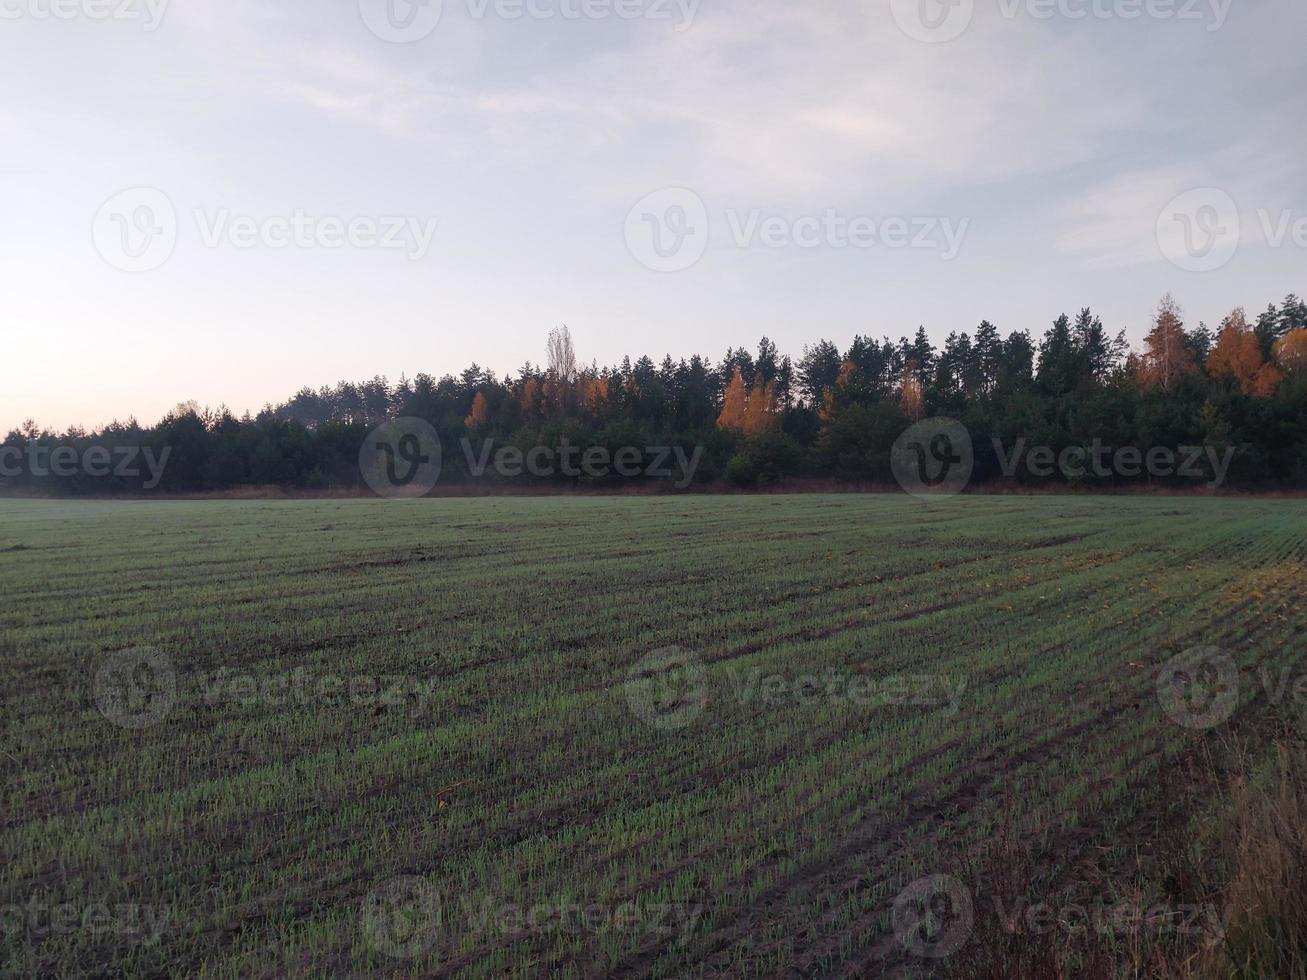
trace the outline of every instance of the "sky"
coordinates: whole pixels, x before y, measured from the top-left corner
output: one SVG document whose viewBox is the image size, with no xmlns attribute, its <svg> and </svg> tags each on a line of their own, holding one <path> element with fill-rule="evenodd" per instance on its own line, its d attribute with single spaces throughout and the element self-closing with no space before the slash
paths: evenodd
<svg viewBox="0 0 1307 980">
<path fill-rule="evenodd" d="M 148 425 L 185 399 L 241 413 L 338 380 L 457 373 L 474 362 L 502 374 L 543 359 L 548 330 L 567 323 L 583 363 L 616 364 L 624 355 L 721 356 L 766 334 L 787 354 L 825 336 L 845 348 L 856 333 L 897 338 L 923 325 L 937 343 L 984 320 L 1039 336 L 1058 314 L 1088 306 L 1138 344 L 1161 295 L 1172 291 L 1192 325 L 1307 292 L 1307 65 L 1307 5 L 1298 0 L 612 0 L 14 0 L 0 1 L 0 433 L 31 417 L 48 428 L 93 427 L 131 416 Z"/>
</svg>

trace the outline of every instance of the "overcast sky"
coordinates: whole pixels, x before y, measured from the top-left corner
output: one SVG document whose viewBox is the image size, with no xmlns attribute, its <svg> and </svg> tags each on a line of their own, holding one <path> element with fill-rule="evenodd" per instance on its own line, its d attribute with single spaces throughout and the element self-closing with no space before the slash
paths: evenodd
<svg viewBox="0 0 1307 980">
<path fill-rule="evenodd" d="M 528 0 L 430 0 L 425 8 L 387 0 L 0 0 L 0 337 L 6 368 L 0 391 L 0 432 L 30 416 L 53 428 L 134 416 L 148 424 L 184 398 L 241 412 L 338 379 L 457 372 L 474 361 L 503 373 L 542 359 L 549 328 L 568 323 L 583 362 L 615 363 L 625 354 L 720 355 L 766 334 L 791 355 L 820 336 L 845 346 L 856 332 L 900 337 L 922 324 L 937 342 L 984 319 L 1039 335 L 1058 313 L 1089 305 L 1138 343 L 1160 295 L 1171 290 L 1194 322 L 1307 291 L 1307 243 L 1293 226 L 1307 217 L 1307 3 L 1288 0 L 974 0 L 809 0 Z"/>
</svg>

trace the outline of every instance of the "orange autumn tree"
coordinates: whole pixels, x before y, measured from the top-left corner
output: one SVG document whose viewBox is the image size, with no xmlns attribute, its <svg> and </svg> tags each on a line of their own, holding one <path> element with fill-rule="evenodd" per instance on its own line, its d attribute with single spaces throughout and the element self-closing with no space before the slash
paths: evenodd
<svg viewBox="0 0 1307 980">
<path fill-rule="evenodd" d="M 1144 342 L 1144 351 L 1139 361 L 1138 376 L 1141 383 L 1150 387 L 1156 386 L 1168 392 L 1177 378 L 1196 369 L 1195 359 L 1186 341 L 1181 310 L 1171 295 L 1167 294 L 1160 303 L 1152 328 Z"/>
<path fill-rule="evenodd" d="M 900 407 L 906 417 L 918 421 L 924 414 L 924 392 L 920 377 L 920 363 L 914 359 L 905 364 L 901 377 Z"/>
<path fill-rule="evenodd" d="M 828 425 L 834 419 L 836 412 L 836 390 L 847 388 L 853 379 L 857 369 L 853 361 L 847 360 L 842 363 L 834 388 L 826 388 L 823 393 L 822 406 L 819 412 L 819 418 L 824 425 Z"/>
<path fill-rule="evenodd" d="M 717 421 L 718 429 L 744 431 L 748 396 L 741 369 L 737 367 L 724 395 L 723 406 Z"/>
<path fill-rule="evenodd" d="M 775 383 L 758 379 L 749 397 L 746 408 L 744 430 L 746 434 L 753 435 L 772 430 L 779 421 L 780 417 Z"/>
<path fill-rule="evenodd" d="M 1260 341 L 1248 323 L 1243 308 L 1237 308 L 1223 321 L 1216 343 L 1208 357 L 1206 364 L 1208 374 L 1214 378 L 1231 377 L 1236 380 L 1244 394 L 1255 397 L 1268 397 L 1273 394 L 1283 379 L 1283 374 L 1274 364 L 1265 362 L 1262 356 Z"/>
<path fill-rule="evenodd" d="M 751 390 L 746 386 L 741 369 L 737 367 L 724 395 L 722 409 L 717 421 L 718 429 L 735 431 L 745 435 L 754 435 L 774 429 L 781 416 L 774 383 L 768 383 L 759 378 Z"/>
<path fill-rule="evenodd" d="M 1277 341 L 1274 346 L 1274 355 L 1277 362 L 1284 371 L 1290 374 L 1307 372 L 1307 329 L 1296 329 L 1286 334 Z"/>
<path fill-rule="evenodd" d="M 591 370 L 583 372 L 578 383 L 578 390 L 581 403 L 585 410 L 597 416 L 602 414 L 607 407 L 609 387 L 608 378 Z"/>
<path fill-rule="evenodd" d="M 538 413 L 543 393 L 542 387 L 536 379 L 529 379 L 523 384 L 520 396 L 520 409 L 523 420 L 529 421 Z"/>
<path fill-rule="evenodd" d="M 484 393 L 478 391 L 473 401 L 469 415 L 465 419 L 465 428 L 472 430 L 485 425 L 490 421 L 490 414 L 489 405 Z"/>
</svg>

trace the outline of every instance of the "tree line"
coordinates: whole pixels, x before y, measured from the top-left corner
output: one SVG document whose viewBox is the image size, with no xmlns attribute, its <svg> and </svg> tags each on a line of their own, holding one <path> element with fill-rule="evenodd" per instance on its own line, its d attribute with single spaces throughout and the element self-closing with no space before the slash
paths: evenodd
<svg viewBox="0 0 1307 980">
<path fill-rule="evenodd" d="M 446 449 L 441 483 L 471 482 L 463 453 L 447 451 L 467 441 L 521 448 L 571 446 L 672 446 L 704 448 L 696 482 L 750 488 L 802 477 L 862 484 L 889 484 L 891 446 L 913 421 L 948 416 L 966 425 L 975 443 L 975 481 L 1078 482 L 1079 476 L 1004 476 L 1001 447 L 1023 443 L 1061 450 L 1098 443 L 1139 449 L 1199 445 L 1235 450 L 1228 483 L 1247 489 L 1307 487 L 1307 304 L 1292 294 L 1254 318 L 1235 309 L 1215 328 L 1189 325 L 1170 295 L 1161 300 L 1141 348 L 1133 351 L 1122 332 L 1112 335 L 1090 309 L 1058 317 L 1039 339 L 1022 330 L 1005 335 L 987 319 L 971 332 L 953 332 L 937 349 L 922 328 L 898 341 L 857 335 L 845 350 L 826 338 L 807 345 L 794 360 L 764 336 L 755 352 L 730 348 L 721 360 L 626 358 L 617 366 L 580 365 L 567 328 L 550 333 L 543 365 L 530 363 L 502 378 L 474 363 L 459 375 L 382 378 L 301 391 L 252 415 L 182 404 L 152 427 L 116 422 L 98 431 L 50 432 L 29 420 L 0 442 L 0 488 L 95 493 L 142 489 L 142 478 L 70 466 L 52 473 L 49 455 L 64 447 L 70 461 L 93 447 L 148 447 L 156 459 L 167 450 L 167 466 L 152 488 L 162 492 L 220 491 L 247 485 L 276 485 L 304 490 L 360 487 L 358 453 L 369 431 L 390 419 L 415 416 L 432 424 Z M 1116 476 L 1112 483 L 1156 481 L 1156 476 Z"/>
</svg>

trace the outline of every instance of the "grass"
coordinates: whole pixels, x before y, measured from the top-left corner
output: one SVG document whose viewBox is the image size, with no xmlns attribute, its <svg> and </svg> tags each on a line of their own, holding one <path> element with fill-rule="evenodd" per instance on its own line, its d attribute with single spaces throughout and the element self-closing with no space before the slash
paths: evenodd
<svg viewBox="0 0 1307 980">
<path fill-rule="evenodd" d="M 1156 693 L 1162 665 L 1191 647 L 1219 647 L 1239 665 L 1238 716 L 1271 708 L 1257 668 L 1298 673 L 1303 652 L 1307 511 L 1292 500 L 964 497 L 923 503 L 903 496 L 422 499 L 416 501 L 0 502 L 0 687 L 4 692 L 0 811 L 2 960 L 10 973 L 511 975 L 864 974 L 947 963 L 896 939 L 896 899 L 910 883 L 939 874 L 960 882 L 986 921 L 995 887 L 987 857 L 1001 838 L 1028 863 L 1022 894 L 1052 898 L 1092 860 L 1099 897 L 1127 895 L 1171 773 L 1213 734 L 1175 724 Z M 964 938 L 956 963 L 983 943 L 983 924 Z"/>
</svg>

